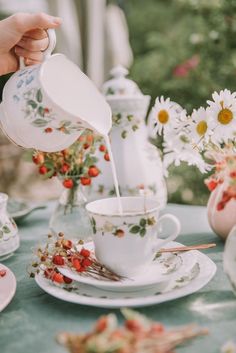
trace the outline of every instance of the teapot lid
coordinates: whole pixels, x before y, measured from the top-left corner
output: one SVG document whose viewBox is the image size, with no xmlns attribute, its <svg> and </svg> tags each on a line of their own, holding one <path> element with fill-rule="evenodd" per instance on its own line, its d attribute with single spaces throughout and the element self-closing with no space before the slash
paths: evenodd
<svg viewBox="0 0 236 353">
<path fill-rule="evenodd" d="M 129 72 L 125 67 L 121 66 L 115 66 L 110 72 L 112 78 L 104 83 L 102 88 L 102 92 L 106 97 L 111 96 L 143 96 L 142 92 L 141 91 L 135 82 L 131 80 L 126 78 L 125 76 L 127 76 Z"/>
</svg>

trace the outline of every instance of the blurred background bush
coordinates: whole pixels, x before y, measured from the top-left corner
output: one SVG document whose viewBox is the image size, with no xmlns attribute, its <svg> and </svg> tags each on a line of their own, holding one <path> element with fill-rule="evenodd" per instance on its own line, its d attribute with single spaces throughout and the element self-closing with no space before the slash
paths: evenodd
<svg viewBox="0 0 236 353">
<path fill-rule="evenodd" d="M 47 12 L 64 17 L 67 24 L 59 37 L 59 44 L 58 51 L 64 52 L 82 67 L 99 87 L 108 76 L 109 69 L 116 64 L 131 66 L 131 76 L 138 84 L 144 93 L 152 95 L 152 103 L 157 95 L 163 95 L 177 102 L 190 112 L 194 108 L 204 104 L 213 91 L 225 88 L 235 91 L 236 55 L 236 0 L 115 0 L 111 1 L 99 0 L 47 0 L 25 0 L 20 2 L 22 9 L 19 8 L 19 1 L 13 0 L 0 0 L 0 10 L 2 18 L 14 11 L 14 3 L 17 10 L 38 10 L 39 4 Z M 168 179 L 169 201 L 178 203 L 205 204 L 208 197 L 208 193 L 203 182 L 206 175 L 201 175 L 196 169 L 183 165 L 178 168 L 172 168 Z M 1 171 L 0 190 L 19 194 L 24 189 L 23 196 L 35 195 L 35 190 L 31 193 L 28 186 L 24 188 L 19 187 L 19 179 L 25 186 L 25 178 L 30 178 L 32 185 L 43 185 L 36 174 L 31 175 L 32 169 L 28 169 L 22 180 L 22 164 L 20 160 L 22 153 L 14 147 L 10 147 L 0 152 L 0 165 Z M 131 51 L 126 36 L 127 31 L 125 17 L 128 25 Z M 0 83 L 1 89 L 7 77 L 1 77 Z M 14 167 L 4 169 L 2 165 L 11 165 Z M 68 20 L 68 13 L 73 13 L 73 18 Z M 121 37 L 123 38 L 122 46 L 118 45 Z M 6 140 L 1 136 L 1 140 L 6 145 Z M 77 45 L 73 52 L 73 43 Z M 51 195 L 39 193 L 45 197 Z M 77 15 L 77 23 L 75 16 L 75 11 Z M 8 178 L 7 173 L 13 177 Z"/>
</svg>

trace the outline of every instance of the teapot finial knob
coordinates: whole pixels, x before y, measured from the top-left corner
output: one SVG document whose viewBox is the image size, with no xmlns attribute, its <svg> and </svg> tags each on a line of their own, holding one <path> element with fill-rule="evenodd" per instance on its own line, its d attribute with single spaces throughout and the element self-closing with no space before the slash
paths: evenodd
<svg viewBox="0 0 236 353">
<path fill-rule="evenodd" d="M 119 65 L 115 67 L 110 71 L 110 73 L 113 79 L 114 78 L 118 78 L 127 76 L 129 72 L 126 68 L 121 65 Z"/>
</svg>

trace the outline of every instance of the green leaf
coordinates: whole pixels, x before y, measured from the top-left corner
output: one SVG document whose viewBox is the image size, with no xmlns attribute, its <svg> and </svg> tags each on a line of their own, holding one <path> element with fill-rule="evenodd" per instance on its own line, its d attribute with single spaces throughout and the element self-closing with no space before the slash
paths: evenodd
<svg viewBox="0 0 236 353">
<path fill-rule="evenodd" d="M 39 118 L 39 119 L 34 120 L 32 123 L 34 126 L 39 127 L 45 127 L 48 123 L 46 120 L 42 119 Z"/>
<path fill-rule="evenodd" d="M 147 222 L 146 219 L 142 218 L 142 220 L 141 218 L 139 223 L 141 227 L 145 227 Z"/>
<path fill-rule="evenodd" d="M 4 233 L 2 232 L 4 231 L 0 230 L 0 238 L 2 238 Z"/>
<path fill-rule="evenodd" d="M 28 102 L 27 100 L 27 105 L 29 105 L 34 109 L 38 108 L 37 107 L 37 103 L 33 100 L 29 100 Z"/>
<path fill-rule="evenodd" d="M 67 120 L 64 120 L 60 122 L 64 127 L 67 127 L 71 125 L 71 122 Z"/>
<path fill-rule="evenodd" d="M 36 94 L 36 98 L 39 103 L 41 103 L 43 98 L 42 93 L 40 89 L 38 89 Z"/>
<path fill-rule="evenodd" d="M 130 233 L 136 234 L 139 233 L 141 228 L 139 227 L 141 226 L 135 225 L 133 226 L 129 229 Z"/>
<path fill-rule="evenodd" d="M 135 130 L 139 129 L 138 125 L 133 125 L 132 128 L 133 131 L 137 131 Z"/>
<path fill-rule="evenodd" d="M 144 237 L 146 233 L 146 229 L 144 228 L 142 228 L 139 233 L 140 233 L 140 236 L 143 237 Z"/>
<path fill-rule="evenodd" d="M 4 225 L 2 228 L 2 231 L 5 233 L 10 233 L 10 230 L 8 226 Z"/>
<path fill-rule="evenodd" d="M 131 122 L 133 118 L 133 115 L 127 115 L 127 118 L 129 122 Z"/>
<path fill-rule="evenodd" d="M 123 130 L 121 134 L 121 136 L 124 140 L 127 136 L 127 131 L 125 130 Z"/>
<path fill-rule="evenodd" d="M 40 116 L 44 117 L 45 112 L 44 114 L 44 108 L 41 106 L 38 107 L 38 112 Z"/>
</svg>

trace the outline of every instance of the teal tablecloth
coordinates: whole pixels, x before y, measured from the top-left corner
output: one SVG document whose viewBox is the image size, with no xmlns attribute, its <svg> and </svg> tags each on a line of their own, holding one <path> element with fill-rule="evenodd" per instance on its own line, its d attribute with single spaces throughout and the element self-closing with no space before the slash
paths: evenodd
<svg viewBox="0 0 236 353">
<path fill-rule="evenodd" d="M 52 205 L 45 210 L 36 212 L 27 218 L 19 228 L 21 240 L 21 246 L 14 256 L 3 262 L 15 273 L 17 280 L 17 289 L 16 294 L 12 301 L 0 315 L 0 353 L 57 353 L 66 352 L 56 344 L 54 338 L 56 333 L 63 330 L 79 332 L 89 330 L 91 326 L 100 315 L 108 313 L 108 310 L 67 303 L 54 298 L 43 292 L 26 273 L 26 267 L 30 260 L 32 247 L 42 240 L 48 229 L 48 221 Z M 200 291 L 187 297 L 162 304 L 138 309 L 151 318 L 162 322 L 168 326 L 182 325 L 194 322 L 207 328 L 211 331 L 209 336 L 201 338 L 178 350 L 183 353 L 211 353 L 220 352 L 220 348 L 224 342 L 230 339 L 236 339 L 236 299 L 233 294 L 229 283 L 222 269 L 222 258 L 223 244 L 217 236 L 213 234 L 208 225 L 206 217 L 206 211 L 204 207 L 169 205 L 167 210 L 178 216 L 182 224 L 182 229 L 179 241 L 185 244 L 191 244 L 211 242 L 217 242 L 217 247 L 206 252 L 217 265 L 217 272 L 213 280 Z M 119 314 L 119 309 L 113 311 Z"/>
</svg>

